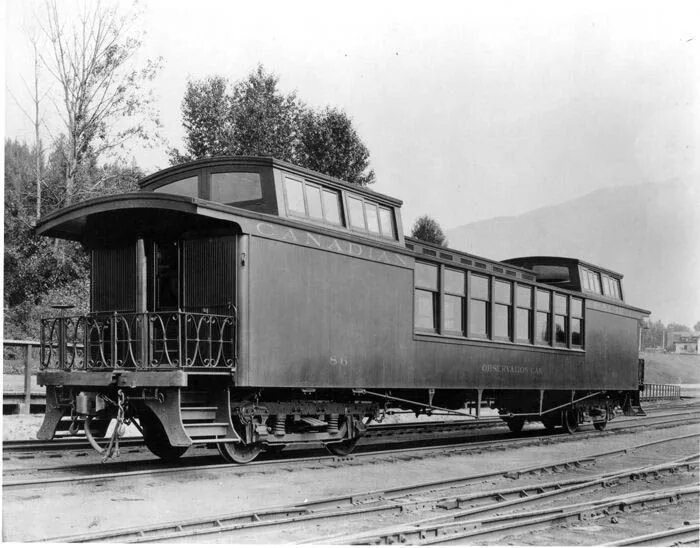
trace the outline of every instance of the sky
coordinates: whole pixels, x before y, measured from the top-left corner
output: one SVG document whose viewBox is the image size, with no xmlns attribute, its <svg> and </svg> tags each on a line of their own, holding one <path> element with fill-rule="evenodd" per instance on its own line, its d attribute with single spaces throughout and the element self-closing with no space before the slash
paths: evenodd
<svg viewBox="0 0 700 548">
<path fill-rule="evenodd" d="M 600 188 L 648 182 L 682 181 L 697 185 L 700 138 L 700 2 L 607 2 L 483 1 L 479 2 L 323 1 L 267 2 L 143 0 L 142 59 L 161 56 L 165 64 L 154 84 L 167 146 L 183 146 L 180 106 L 187 80 L 218 74 L 237 80 L 245 77 L 259 62 L 279 76 L 282 92 L 295 91 L 310 107 L 336 106 L 347 111 L 370 151 L 377 181 L 373 189 L 402 199 L 405 232 L 419 215 L 430 214 L 447 229 L 479 220 L 518 214 L 578 197 Z M 21 76 L 31 82 L 31 56 L 24 29 L 35 1 L 6 0 L 6 136 L 32 140 L 31 125 L 15 103 L 29 100 Z M 134 150 L 136 162 L 149 172 L 169 165 L 164 147 Z"/>
</svg>

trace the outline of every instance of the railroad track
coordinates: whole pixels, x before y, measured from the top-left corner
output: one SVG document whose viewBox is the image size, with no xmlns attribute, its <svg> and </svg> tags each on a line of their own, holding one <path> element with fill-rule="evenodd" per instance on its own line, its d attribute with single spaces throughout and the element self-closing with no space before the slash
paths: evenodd
<svg viewBox="0 0 700 548">
<path fill-rule="evenodd" d="M 593 468 L 599 458 L 613 456 L 622 451 L 607 451 L 589 455 L 576 460 L 568 460 L 515 470 L 509 469 L 433 482 L 406 485 L 384 490 L 355 493 L 339 497 L 314 500 L 298 505 L 258 509 L 250 512 L 210 516 L 198 519 L 63 537 L 40 539 L 47 542 L 154 542 L 226 534 L 227 541 L 235 533 L 235 542 L 250 540 L 245 535 L 258 535 L 263 531 L 285 531 L 314 522 L 326 523 L 326 528 L 349 524 L 356 520 L 366 523 L 372 516 L 392 516 L 393 521 L 398 521 L 418 510 L 431 512 L 429 517 L 411 521 L 388 529 L 379 529 L 352 535 L 336 535 L 303 539 L 305 543 L 341 544 L 396 543 L 422 544 L 505 534 L 518 530 L 536 529 L 587 517 L 666 504 L 689 497 L 697 497 L 700 490 L 697 485 L 652 491 L 647 490 L 610 496 L 608 492 L 611 488 L 640 481 L 648 482 L 675 475 L 692 475 L 697 484 L 698 453 L 657 465 L 631 468 L 604 473 L 580 474 Z M 475 486 L 487 480 L 517 479 L 546 472 L 556 474 L 567 472 L 574 477 L 475 492 Z M 565 499 L 602 491 L 603 496 L 568 505 Z M 626 450 L 631 451 L 684 438 L 678 437 L 639 444 Z M 566 503 L 542 509 L 544 502 L 562 500 Z"/>
<path fill-rule="evenodd" d="M 542 435 L 536 430 L 510 434 L 506 437 L 494 435 L 462 443 L 453 443 L 440 445 L 430 444 L 419 447 L 395 448 L 378 450 L 367 447 L 358 448 L 357 452 L 346 457 L 340 457 L 328 455 L 316 456 L 295 456 L 296 452 L 290 452 L 288 458 L 256 461 L 245 465 L 233 464 L 199 464 L 194 466 L 183 460 L 182 464 L 177 466 L 164 466 L 159 460 L 156 467 L 148 466 L 142 469 L 104 472 L 105 465 L 90 465 L 89 469 L 94 468 L 99 469 L 100 473 L 83 473 L 68 475 L 56 475 L 62 471 L 70 471 L 76 467 L 60 466 L 31 469 L 5 470 L 3 485 L 4 491 L 40 487 L 114 481 L 141 476 L 192 473 L 204 471 L 230 470 L 236 473 L 246 473 L 253 470 L 260 471 L 274 470 L 282 466 L 289 469 L 289 464 L 298 467 L 323 465 L 336 466 L 341 462 L 374 459 L 392 459 L 402 455 L 409 455 L 414 458 L 429 457 L 438 453 L 442 454 L 489 451 L 529 446 L 535 444 L 548 444 L 591 438 L 599 439 L 603 436 L 625 431 L 647 428 L 664 428 L 688 424 L 689 420 L 700 418 L 700 409 L 692 413 L 675 414 L 671 420 L 668 415 L 639 418 L 622 421 L 605 432 L 589 430 L 573 434 L 553 434 Z M 25 479 L 11 480 L 6 477 L 13 474 L 30 475 Z M 135 463 L 114 463 L 110 466 Z M 40 474 L 50 474 L 46 477 L 36 477 Z"/>
<path fill-rule="evenodd" d="M 378 442 L 383 442 L 390 438 L 395 440 L 402 436 L 407 438 L 407 442 L 415 441 L 416 436 L 432 439 L 443 437 L 459 437 L 481 430 L 496 428 L 507 429 L 503 420 L 497 417 L 487 417 L 479 420 L 430 421 L 387 424 L 371 424 L 366 435 L 361 441 L 361 445 L 366 445 Z M 85 451 L 93 449 L 84 438 L 59 438 L 47 441 L 31 440 L 11 440 L 3 441 L 3 453 L 25 453 L 29 455 L 45 452 L 68 451 Z M 142 437 L 133 437 L 120 439 L 120 446 L 129 448 L 144 447 Z M 700 409 L 700 405 L 695 404 L 650 408 L 664 411 L 685 410 L 692 412 L 693 407 Z M 613 424 L 619 424 L 638 419 L 618 417 Z M 103 444 L 109 440 L 101 439 L 97 441 Z M 27 456 L 22 458 L 31 458 Z"/>
</svg>

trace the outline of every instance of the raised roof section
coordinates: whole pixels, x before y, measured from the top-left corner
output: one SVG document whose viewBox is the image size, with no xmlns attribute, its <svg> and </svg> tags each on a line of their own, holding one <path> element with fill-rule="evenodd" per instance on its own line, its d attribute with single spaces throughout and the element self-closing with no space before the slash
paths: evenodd
<svg viewBox="0 0 700 548">
<path fill-rule="evenodd" d="M 360 186 L 351 184 L 329 176 L 272 158 L 262 157 L 217 157 L 199 160 L 171 167 L 144 178 L 139 183 L 141 191 L 173 194 L 206 200 L 325 227 L 359 234 L 363 236 L 403 244 L 400 209 L 402 201 Z"/>
<path fill-rule="evenodd" d="M 613 271 L 574 258 L 543 256 L 532 256 L 507 259 L 502 262 L 531 270 L 535 273 L 538 282 L 545 283 L 571 290 L 600 295 L 616 300 L 624 301 L 621 282 L 623 275 Z"/>
</svg>

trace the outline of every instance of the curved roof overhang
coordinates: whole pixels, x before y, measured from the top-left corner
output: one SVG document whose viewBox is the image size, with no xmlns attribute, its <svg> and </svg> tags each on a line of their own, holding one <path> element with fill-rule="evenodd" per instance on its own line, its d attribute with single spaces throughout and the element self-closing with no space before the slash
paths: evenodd
<svg viewBox="0 0 700 548">
<path fill-rule="evenodd" d="M 131 236 L 167 233 L 182 233 L 190 230 L 240 228 L 242 219 L 232 212 L 232 208 L 203 200 L 168 194 L 145 192 L 138 192 L 98 198 L 79 203 L 54 212 L 41 218 L 36 227 L 36 234 L 64 239 L 85 242 L 96 239 L 104 242 Z"/>
</svg>

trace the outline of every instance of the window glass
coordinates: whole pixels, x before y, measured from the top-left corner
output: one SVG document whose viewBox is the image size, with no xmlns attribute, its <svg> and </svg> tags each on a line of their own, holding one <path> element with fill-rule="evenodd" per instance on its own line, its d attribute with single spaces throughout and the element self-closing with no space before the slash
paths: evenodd
<svg viewBox="0 0 700 548">
<path fill-rule="evenodd" d="M 554 310 L 555 314 L 559 314 L 566 315 L 568 312 L 567 301 L 567 297 L 559 294 L 554 294 Z"/>
<path fill-rule="evenodd" d="M 537 309 L 544 311 L 550 311 L 550 293 L 547 291 L 537 290 Z"/>
<path fill-rule="evenodd" d="M 323 203 L 326 221 L 335 224 L 341 224 L 339 197 L 337 192 L 324 189 L 323 192 Z"/>
<path fill-rule="evenodd" d="M 532 308 L 532 288 L 530 287 L 517 285 L 517 303 L 518 307 L 527 308 Z"/>
<path fill-rule="evenodd" d="M 309 212 L 308 213 L 310 217 L 318 219 L 322 219 L 323 217 L 321 202 L 321 189 L 315 186 L 306 184 L 306 195 L 308 208 Z"/>
<path fill-rule="evenodd" d="M 546 312 L 536 312 L 536 342 L 541 343 L 549 343 L 550 341 L 549 318 L 549 314 Z"/>
<path fill-rule="evenodd" d="M 576 318 L 572 318 L 571 323 L 571 330 L 572 346 L 582 346 L 583 341 L 582 334 L 582 320 Z"/>
<path fill-rule="evenodd" d="M 290 211 L 304 215 L 306 214 L 304 202 L 303 183 L 300 181 L 285 177 L 285 184 L 287 196 L 287 203 Z"/>
<path fill-rule="evenodd" d="M 616 296 L 618 299 L 622 299 L 620 280 L 615 279 L 614 281 L 613 279 L 613 286 Z"/>
<path fill-rule="evenodd" d="M 379 211 L 381 230 L 383 236 L 394 239 L 396 238 L 394 228 L 392 211 L 386 208 L 380 207 Z"/>
<path fill-rule="evenodd" d="M 471 300 L 470 303 L 469 315 L 470 331 L 470 335 L 479 336 L 487 336 L 487 301 Z"/>
<path fill-rule="evenodd" d="M 575 298 L 571 298 L 571 315 L 574 317 L 582 317 L 582 300 Z"/>
<path fill-rule="evenodd" d="M 198 197 L 198 176 L 193 176 L 170 183 L 155 189 L 155 192 L 174 194 L 194 198 Z"/>
<path fill-rule="evenodd" d="M 511 283 L 498 280 L 496 280 L 494 284 L 494 296 L 496 301 L 500 303 L 507 304 L 511 304 Z"/>
<path fill-rule="evenodd" d="M 435 330 L 436 326 L 435 317 L 436 305 L 435 296 L 436 294 L 425 290 L 415 289 L 415 328 Z"/>
<path fill-rule="evenodd" d="M 380 234 L 377 206 L 374 204 L 369 203 L 365 203 L 365 210 L 367 221 L 367 225 L 370 232 Z"/>
<path fill-rule="evenodd" d="M 445 269 L 444 276 L 445 292 L 451 294 L 465 296 L 465 276 L 464 272 L 449 269 Z"/>
<path fill-rule="evenodd" d="M 555 341 L 557 345 L 567 346 L 567 324 L 568 320 L 565 316 L 555 315 L 554 319 L 555 337 Z"/>
<path fill-rule="evenodd" d="M 463 332 L 463 327 L 462 313 L 463 309 L 463 300 L 461 297 L 452 295 L 445 295 L 444 300 L 444 329 L 448 331 L 457 332 Z"/>
<path fill-rule="evenodd" d="M 512 307 L 502 304 L 494 304 L 494 337 L 506 338 L 510 339 L 512 334 L 510 330 L 511 322 L 511 315 Z"/>
<path fill-rule="evenodd" d="M 599 274 L 595 272 L 591 272 L 592 280 L 592 286 L 594 291 L 599 294 L 602 294 L 600 278 Z"/>
<path fill-rule="evenodd" d="M 590 281 L 588 274 L 588 270 L 581 268 L 581 279 L 582 289 L 589 291 L 591 290 Z"/>
<path fill-rule="evenodd" d="M 424 263 L 416 262 L 415 265 L 415 286 L 434 291 L 437 291 L 438 287 L 438 266 Z"/>
<path fill-rule="evenodd" d="M 471 297 L 476 299 L 480 299 L 489 300 L 489 279 L 485 277 L 472 274 L 470 276 L 470 286 Z"/>
<path fill-rule="evenodd" d="M 531 334 L 530 310 L 525 308 L 518 308 L 516 316 L 517 330 L 517 336 L 518 340 L 527 341 L 531 341 L 532 333 Z"/>
<path fill-rule="evenodd" d="M 224 173 L 212 173 L 210 177 L 210 200 L 228 204 L 262 199 L 262 191 L 260 177 L 259 173 L 231 172 Z"/>
<path fill-rule="evenodd" d="M 351 226 L 355 228 L 366 229 L 363 210 L 363 204 L 360 199 L 349 196 L 348 198 L 350 222 Z"/>
</svg>

